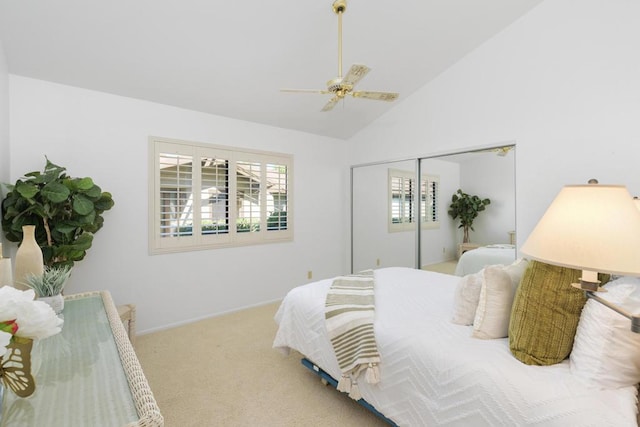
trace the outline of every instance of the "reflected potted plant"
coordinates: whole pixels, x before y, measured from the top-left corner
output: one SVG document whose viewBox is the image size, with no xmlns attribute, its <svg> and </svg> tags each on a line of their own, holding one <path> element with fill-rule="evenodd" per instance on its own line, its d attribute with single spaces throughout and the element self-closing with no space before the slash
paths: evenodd
<svg viewBox="0 0 640 427">
<path fill-rule="evenodd" d="M 460 224 L 457 228 L 463 228 L 463 243 L 470 243 L 469 234 L 469 230 L 475 231 L 473 228 L 473 222 L 480 212 L 485 210 L 486 206 L 492 202 L 487 198 L 482 199 L 478 196 L 465 193 L 459 188 L 452 196 L 452 201 L 449 207 L 448 213 L 454 220 L 459 218 Z"/>
</svg>

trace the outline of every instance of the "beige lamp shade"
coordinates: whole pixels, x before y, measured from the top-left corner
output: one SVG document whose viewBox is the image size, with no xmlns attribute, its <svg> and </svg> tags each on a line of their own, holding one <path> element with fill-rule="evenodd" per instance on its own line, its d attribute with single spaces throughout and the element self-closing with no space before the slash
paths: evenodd
<svg viewBox="0 0 640 427">
<path fill-rule="evenodd" d="M 640 276 L 640 210 L 624 185 L 613 185 L 587 184 L 565 186 L 551 204 L 522 247 L 521 252 L 530 258 L 551 264 L 589 271 L 623 275 Z"/>
</svg>

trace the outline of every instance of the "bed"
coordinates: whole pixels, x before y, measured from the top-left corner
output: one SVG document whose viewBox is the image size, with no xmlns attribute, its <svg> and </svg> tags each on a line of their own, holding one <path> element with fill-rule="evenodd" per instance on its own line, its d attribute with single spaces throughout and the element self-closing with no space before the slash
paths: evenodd
<svg viewBox="0 0 640 427">
<path fill-rule="evenodd" d="M 515 245 L 509 244 L 494 244 L 492 245 L 482 246 L 478 248 L 464 252 L 460 257 L 455 270 L 455 275 L 462 276 L 475 273 L 479 271 L 487 265 L 499 264 L 508 265 L 515 261 L 516 257 L 516 252 Z"/>
<path fill-rule="evenodd" d="M 600 390 L 586 387 L 571 374 L 568 360 L 552 366 L 528 366 L 515 359 L 510 353 L 508 339 L 483 340 L 471 338 L 471 327 L 454 324 L 450 321 L 456 286 L 461 277 L 416 269 L 394 267 L 375 270 L 375 333 L 381 358 L 379 383 L 374 385 L 361 381 L 360 390 L 363 399 L 392 422 L 401 426 L 497 426 L 502 425 L 587 426 L 636 426 L 636 387 L 632 386 L 611 390 Z M 279 326 L 273 343 L 274 347 L 286 353 L 294 349 L 333 378 L 339 378 L 341 373 L 325 328 L 324 309 L 325 297 L 333 281 L 329 279 L 300 286 L 289 291 L 278 310 L 275 319 Z"/>
</svg>

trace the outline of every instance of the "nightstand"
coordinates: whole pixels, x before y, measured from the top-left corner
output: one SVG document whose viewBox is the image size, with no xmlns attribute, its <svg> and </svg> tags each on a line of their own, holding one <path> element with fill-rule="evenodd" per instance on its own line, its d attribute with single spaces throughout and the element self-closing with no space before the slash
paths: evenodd
<svg viewBox="0 0 640 427">
<path fill-rule="evenodd" d="M 458 245 L 458 258 L 460 258 L 464 252 L 475 249 L 481 246 L 482 245 L 471 243 L 462 243 Z"/>
</svg>

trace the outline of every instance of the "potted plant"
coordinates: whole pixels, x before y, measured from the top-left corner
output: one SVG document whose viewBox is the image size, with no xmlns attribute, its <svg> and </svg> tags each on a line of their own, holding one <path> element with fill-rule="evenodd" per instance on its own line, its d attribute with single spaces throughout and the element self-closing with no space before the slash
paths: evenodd
<svg viewBox="0 0 640 427">
<path fill-rule="evenodd" d="M 472 226 L 475 219 L 479 214 L 479 212 L 484 211 L 486 206 L 490 204 L 490 199 L 487 198 L 483 199 L 475 195 L 472 196 L 459 189 L 452 195 L 452 202 L 449 207 L 448 213 L 454 220 L 459 218 L 460 224 L 457 228 L 463 228 L 463 243 L 469 243 L 469 229 L 475 231 Z"/>
<path fill-rule="evenodd" d="M 47 159 L 43 172 L 36 171 L 28 173 L 13 185 L 8 185 L 8 192 L 2 203 L 2 217 L 1 224 L 7 240 L 19 243 L 23 237 L 22 226 L 27 225 L 36 225 L 35 238 L 42 250 L 45 266 L 67 265 L 73 266 L 75 262 L 83 259 L 92 244 L 93 236 L 103 225 L 104 220 L 102 214 L 113 207 L 114 202 L 110 193 L 104 192 L 89 178 L 72 178 L 65 173 L 66 168 L 54 164 Z"/>
<path fill-rule="evenodd" d="M 29 274 L 26 278 L 26 282 L 27 286 L 35 291 L 37 298 L 49 304 L 57 314 L 61 313 L 64 307 L 64 300 L 62 292 L 67 281 L 71 273 L 71 265 L 58 265 L 60 266 L 45 267 L 42 275 Z"/>
</svg>

